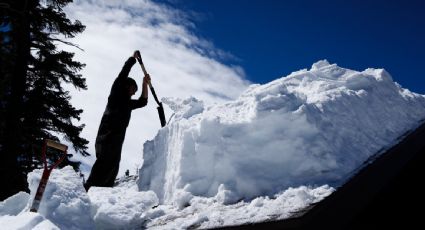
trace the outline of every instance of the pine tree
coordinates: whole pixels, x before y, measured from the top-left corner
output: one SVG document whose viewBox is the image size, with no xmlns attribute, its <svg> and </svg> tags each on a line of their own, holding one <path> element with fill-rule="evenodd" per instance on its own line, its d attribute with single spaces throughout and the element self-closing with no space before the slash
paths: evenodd
<svg viewBox="0 0 425 230">
<path fill-rule="evenodd" d="M 85 79 L 78 73 L 85 65 L 74 60 L 74 53 L 58 50 L 58 43 L 77 46 L 64 40 L 73 37 L 84 30 L 85 26 L 77 20 L 73 22 L 67 18 L 62 9 L 73 0 L 10 0 L 1 4 L 1 22 L 8 25 L 9 29 L 3 30 L 0 37 L 2 44 L 2 60 L 0 88 L 3 90 L 0 103 L 3 111 L 0 115 L 2 119 L 0 137 L 0 162 L 0 173 L 4 179 L 6 189 L 2 189 L 0 201 L 18 191 L 27 189 L 23 181 L 27 172 L 40 165 L 38 161 L 44 138 L 59 140 L 58 135 L 62 135 L 71 142 L 76 151 L 86 156 L 86 152 L 88 141 L 79 136 L 84 126 L 74 124 L 80 119 L 81 109 L 76 109 L 71 105 L 69 92 L 62 87 L 63 83 L 71 84 L 78 89 L 87 89 Z"/>
</svg>

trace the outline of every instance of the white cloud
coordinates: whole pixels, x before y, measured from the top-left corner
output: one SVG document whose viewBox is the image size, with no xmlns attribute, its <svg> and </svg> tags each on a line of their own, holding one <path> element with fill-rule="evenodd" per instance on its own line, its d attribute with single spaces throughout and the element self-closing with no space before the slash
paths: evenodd
<svg viewBox="0 0 425 230">
<path fill-rule="evenodd" d="M 84 91 L 77 91 L 71 88 L 72 102 L 75 107 L 85 109 L 81 117 L 86 126 L 81 135 L 89 140 L 89 151 L 93 157 L 82 159 L 85 164 L 93 164 L 95 159 L 94 143 L 101 118 L 105 108 L 112 83 L 122 67 L 126 59 L 137 49 L 141 51 L 144 63 L 152 78 L 152 83 L 159 97 L 176 97 L 185 98 L 193 96 L 209 103 L 236 98 L 249 84 L 241 67 L 237 66 L 229 66 L 220 62 L 220 58 L 230 58 L 230 54 L 214 47 L 212 43 L 193 34 L 196 29 L 190 20 L 188 14 L 166 6 L 146 0 L 105 1 L 101 0 L 81 1 L 77 0 L 66 8 L 66 13 L 70 18 L 79 20 L 87 27 L 85 31 L 71 41 L 83 48 L 84 52 L 75 49 L 76 60 L 86 63 L 85 69 L 81 72 L 87 80 L 88 90 Z M 120 176 L 128 168 L 133 175 L 137 165 L 141 166 L 143 142 L 153 138 L 160 126 L 155 102 L 150 94 L 148 107 L 133 111 L 123 148 L 120 169 Z M 140 88 L 143 76 L 140 68 L 136 63 L 129 75 L 138 82 Z M 170 117 L 172 112 L 166 107 L 166 118 Z M 140 96 L 140 89 L 134 97 Z"/>
</svg>

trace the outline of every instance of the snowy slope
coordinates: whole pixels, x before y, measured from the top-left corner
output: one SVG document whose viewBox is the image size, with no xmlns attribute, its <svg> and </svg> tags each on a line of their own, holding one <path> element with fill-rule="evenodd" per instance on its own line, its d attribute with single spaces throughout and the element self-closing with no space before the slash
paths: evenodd
<svg viewBox="0 0 425 230">
<path fill-rule="evenodd" d="M 395 83 L 387 72 L 381 69 L 368 69 L 362 72 L 345 69 L 324 61 L 319 61 L 309 70 L 302 70 L 264 85 L 252 85 L 236 100 L 222 104 L 206 105 L 195 98 L 181 99 L 167 99 L 163 101 L 176 112 L 171 123 L 159 131 L 156 137 L 144 144 L 144 160 L 137 182 L 129 178 L 115 188 L 92 188 L 86 194 L 80 177 L 69 167 L 53 171 L 37 214 L 28 212 L 42 173 L 40 169 L 33 171 L 28 178 L 31 194 L 19 193 L 0 203 L 0 225 L 2 229 L 138 229 L 146 227 L 153 229 L 168 229 L 207 228 L 287 218 L 298 210 L 322 199 L 330 194 L 350 176 L 366 160 L 395 144 L 398 137 L 417 126 L 419 121 L 425 118 L 425 96 L 413 93 Z"/>
<path fill-rule="evenodd" d="M 29 174 L 28 178 L 32 195 L 22 192 L 17 194 L 0 203 L 0 223 L 1 229 L 84 229 L 139 229 L 143 228 L 156 229 L 168 229 L 205 228 L 227 225 L 232 225 L 276 219 L 286 218 L 296 211 L 314 202 L 318 202 L 334 191 L 327 185 L 315 188 L 303 186 L 289 189 L 271 198 L 267 197 L 259 197 L 249 202 L 241 202 L 231 205 L 224 205 L 220 202 L 220 198 L 190 197 L 190 206 L 186 207 L 189 203 L 180 203 L 180 205 L 158 205 L 158 199 L 155 193 L 151 191 L 139 191 L 134 180 L 125 182 L 113 188 L 92 187 L 86 195 L 78 174 L 73 171 L 72 167 L 68 166 L 62 169 L 54 170 L 45 191 L 38 213 L 28 212 L 42 173 L 40 169 Z"/>
<path fill-rule="evenodd" d="M 264 85 L 253 85 L 235 101 L 207 107 L 195 98 L 180 100 L 167 99 L 166 102 L 176 113 L 171 124 L 159 131 L 154 140 L 146 142 L 144 146 L 144 162 L 140 172 L 138 184 L 140 190 L 154 190 L 162 204 L 180 203 L 181 195 L 186 193 L 197 196 L 211 197 L 219 196 L 224 204 L 251 199 L 259 196 L 275 194 L 291 186 L 328 184 L 336 187 L 364 161 L 383 148 L 389 147 L 400 135 L 418 125 L 418 121 L 425 118 L 425 97 L 406 90 L 393 81 L 390 75 L 384 69 L 368 69 L 362 72 L 345 69 L 325 61 L 319 61 L 309 70 L 302 70 Z"/>
</svg>

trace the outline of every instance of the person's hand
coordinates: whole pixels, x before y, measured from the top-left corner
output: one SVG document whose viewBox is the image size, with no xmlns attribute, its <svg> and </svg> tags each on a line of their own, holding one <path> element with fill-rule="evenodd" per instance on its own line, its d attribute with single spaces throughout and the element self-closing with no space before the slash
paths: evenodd
<svg viewBox="0 0 425 230">
<path fill-rule="evenodd" d="M 133 55 L 134 58 L 137 59 L 141 59 L 140 51 L 138 50 L 136 50 Z"/>
<path fill-rule="evenodd" d="M 145 77 L 143 79 L 143 84 L 145 84 L 150 85 L 151 81 L 150 75 L 149 74 L 145 75 Z"/>
</svg>

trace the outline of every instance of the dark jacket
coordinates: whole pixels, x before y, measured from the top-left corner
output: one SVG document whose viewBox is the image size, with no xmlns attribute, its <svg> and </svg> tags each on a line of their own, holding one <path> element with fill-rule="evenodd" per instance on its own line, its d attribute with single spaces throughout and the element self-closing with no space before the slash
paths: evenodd
<svg viewBox="0 0 425 230">
<path fill-rule="evenodd" d="M 100 143 L 98 142 L 109 141 L 124 140 L 125 132 L 130 120 L 132 110 L 143 107 L 147 104 L 147 99 L 141 96 L 138 100 L 133 100 L 128 92 L 128 87 L 126 81 L 131 68 L 136 62 L 134 58 L 130 57 L 125 63 L 125 64 L 112 86 L 107 105 L 103 115 L 96 140 L 96 144 Z M 110 140 L 111 137 L 115 140 Z"/>
</svg>

